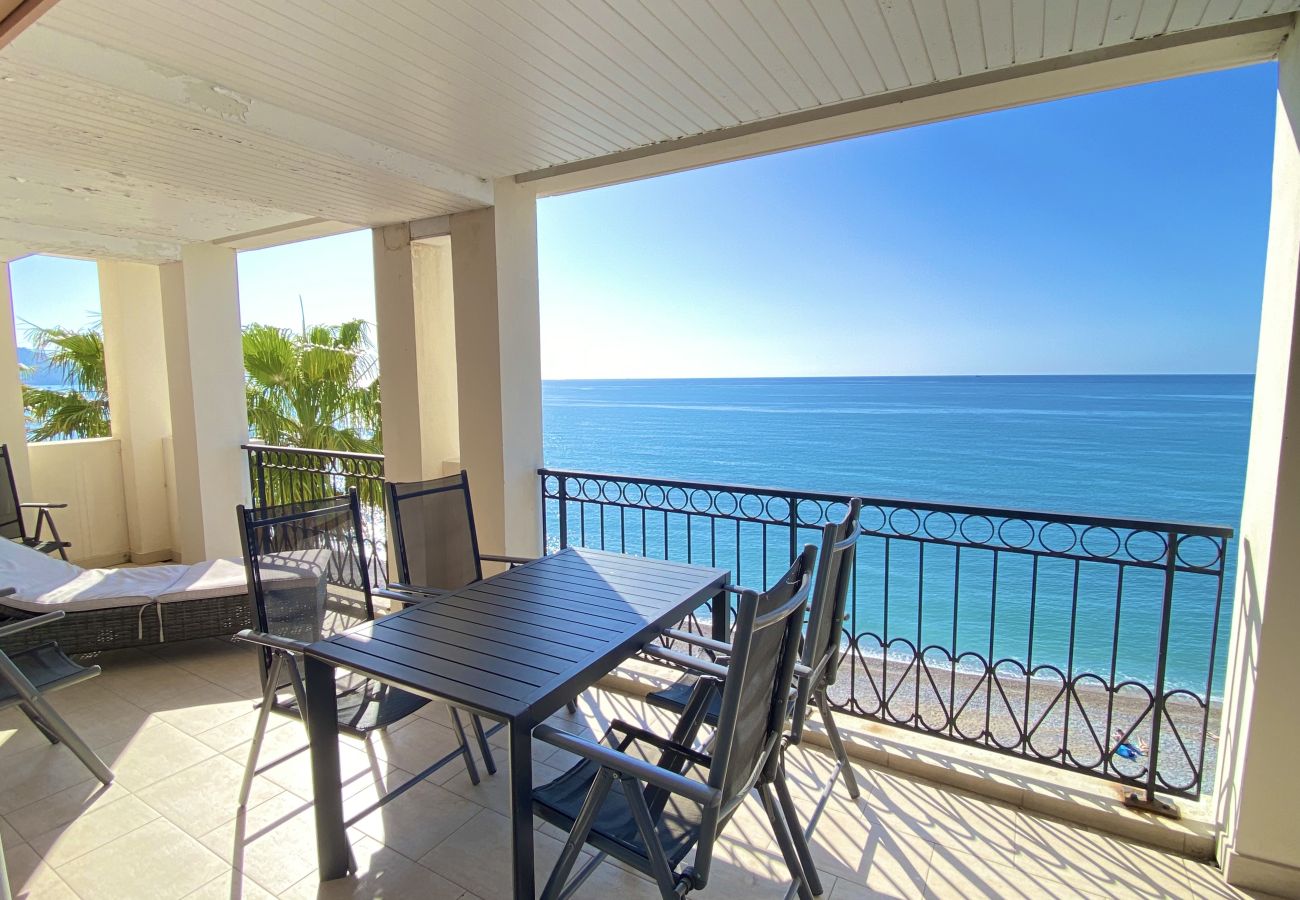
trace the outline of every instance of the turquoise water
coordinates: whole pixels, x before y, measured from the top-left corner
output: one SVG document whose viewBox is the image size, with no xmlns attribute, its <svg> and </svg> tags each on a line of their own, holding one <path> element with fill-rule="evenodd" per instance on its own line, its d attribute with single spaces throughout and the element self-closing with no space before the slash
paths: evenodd
<svg viewBox="0 0 1300 900">
<path fill-rule="evenodd" d="M 863 378 L 549 382 L 544 385 L 545 460 L 550 467 L 988 506 L 1238 526 L 1245 471 L 1253 380 L 1252 376 L 1055 376 L 1045 377 Z M 923 585 L 918 564 L 896 552 L 886 585 L 881 549 L 865 545 L 860 553 L 856 629 L 933 644 L 972 651 L 994 656 L 1059 666 L 1094 671 L 1148 681 L 1152 678 L 1161 586 L 1160 574 L 1126 571 L 1121 621 L 1115 624 L 1116 567 L 1083 576 L 1073 637 L 1070 633 L 1071 566 L 1046 564 L 1040 569 L 1034 641 L 1028 642 L 1029 562 L 1007 561 L 997 573 L 996 627 L 990 628 L 993 574 L 988 553 L 965 553 L 956 579 L 951 551 L 928 550 Z M 1214 600 L 1210 579 L 1194 575 L 1178 581 L 1169 666 L 1170 681 L 1204 692 Z M 1229 541 L 1226 597 L 1231 595 L 1235 549 Z M 1217 669 L 1222 669 L 1227 615 L 1222 617 Z M 885 588 L 892 597 L 888 629 L 882 619 Z"/>
</svg>

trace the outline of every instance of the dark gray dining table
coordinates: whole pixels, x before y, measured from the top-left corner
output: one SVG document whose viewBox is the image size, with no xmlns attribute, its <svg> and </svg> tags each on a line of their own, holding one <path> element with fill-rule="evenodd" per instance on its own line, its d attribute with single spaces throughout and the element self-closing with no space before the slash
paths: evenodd
<svg viewBox="0 0 1300 900">
<path fill-rule="evenodd" d="M 336 668 L 348 669 L 422 696 L 445 701 L 504 724 L 508 739 L 513 881 L 515 898 L 534 898 L 531 730 L 633 654 L 701 605 L 719 597 L 729 575 L 728 570 L 571 547 L 313 644 L 305 652 L 306 689 L 320 877 L 323 881 L 346 876 L 350 865 L 340 778 L 335 678 Z"/>
</svg>

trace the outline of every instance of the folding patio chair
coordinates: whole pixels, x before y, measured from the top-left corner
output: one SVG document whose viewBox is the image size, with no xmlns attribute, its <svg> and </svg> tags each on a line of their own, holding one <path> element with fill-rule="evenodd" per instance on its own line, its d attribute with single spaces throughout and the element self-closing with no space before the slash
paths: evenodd
<svg viewBox="0 0 1300 900">
<path fill-rule="evenodd" d="M 0 710 L 17 705 L 41 733 L 53 744 L 61 743 L 68 747 L 99 781 L 106 785 L 115 779 L 112 771 L 45 699 L 44 695 L 79 683 L 100 674 L 100 666 L 83 666 L 69 658 L 53 640 L 10 654 L 0 650 Z M 66 614 L 62 611 L 55 611 L 0 627 L 0 638 L 58 620 Z"/>
<path fill-rule="evenodd" d="M 386 482 L 387 513 L 395 547 L 397 581 L 375 591 L 376 595 L 406 603 L 418 602 L 443 593 L 457 590 L 483 579 L 483 561 L 503 563 L 512 567 L 530 561 L 525 558 L 480 553 L 467 472 L 463 469 L 456 475 L 416 482 Z M 471 714 L 471 723 L 489 774 L 496 773 L 495 762 L 480 717 Z M 566 704 L 570 714 L 577 711 L 576 703 Z"/>
<path fill-rule="evenodd" d="M 50 511 L 67 507 L 66 503 L 32 502 L 21 502 L 19 496 L 10 455 L 6 444 L 0 444 L 0 456 L 4 463 L 6 478 L 4 486 L 0 486 L 0 536 L 44 553 L 58 553 L 63 560 L 67 560 L 66 549 L 72 545 L 62 540 L 58 533 Z M 23 512 L 26 508 L 37 510 L 36 531 L 29 536 Z M 48 526 L 50 539 L 43 538 L 44 530 Z"/>
<path fill-rule="evenodd" d="M 359 499 L 355 488 L 348 495 L 255 509 L 238 508 L 249 593 L 258 630 L 242 630 L 236 638 L 258 645 L 263 698 L 240 793 L 240 806 L 246 805 L 254 775 L 288 758 L 278 759 L 258 770 L 257 762 L 270 713 L 274 712 L 302 719 L 306 696 L 300 668 L 301 653 L 308 644 L 374 618 L 369 572 L 362 538 Z M 427 703 L 426 699 L 351 673 L 339 678 L 338 719 L 341 732 L 364 738 L 413 714 Z M 452 721 L 459 741 L 458 747 L 382 800 L 376 807 L 456 758 L 462 757 L 472 783 L 480 780 L 459 717 L 453 709 Z"/>
<path fill-rule="evenodd" d="M 398 582 L 389 582 L 390 591 L 380 590 L 375 594 L 408 603 L 424 598 L 411 598 L 410 593 L 430 595 L 457 590 L 483 579 L 483 561 L 504 563 L 513 566 L 530 561 L 525 558 L 480 553 L 467 473 L 463 470 L 456 475 L 416 482 L 385 482 L 388 515 L 396 548 Z"/>
<path fill-rule="evenodd" d="M 850 797 L 857 799 L 859 791 L 842 738 L 830 709 L 827 691 L 836 681 L 842 656 L 842 624 L 846 618 L 847 597 L 854 569 L 860 526 L 861 500 L 851 499 L 845 518 L 837 523 L 829 523 L 823 527 L 819 563 L 801 651 L 800 665 L 796 669 L 797 696 L 791 711 L 791 739 L 795 744 L 801 740 L 809 706 L 815 703 L 837 761 L 836 774 L 842 776 Z M 696 678 L 688 673 L 667 689 L 650 693 L 645 699 L 650 705 L 681 713 L 685 708 Z M 699 647 L 718 659 L 730 652 L 729 645 L 676 629 L 669 629 L 663 636 Z M 715 725 L 720 712 L 720 704 L 716 698 L 705 713 L 705 723 Z M 659 650 L 653 647 L 646 651 L 653 660 Z"/>
<path fill-rule="evenodd" d="M 572 769 L 533 793 L 534 813 L 570 834 L 543 892 L 543 900 L 556 900 L 573 892 L 607 855 L 654 878 L 664 900 L 674 900 L 708 885 L 715 843 L 748 794 L 754 790 L 761 800 L 798 893 L 805 900 L 822 891 L 815 870 L 806 871 L 802 860 L 810 858 L 801 834 L 790 829 L 777 795 L 786 794 L 781 758 L 798 644 L 816 550 L 809 544 L 777 584 L 763 594 L 729 588 L 741 596 L 726 667 L 689 657 L 700 675 L 672 736 L 666 739 L 616 719 L 599 744 L 542 724 L 534 730 L 534 736 L 583 758 Z M 713 697 L 720 697 L 719 715 L 710 754 L 692 748 Z M 598 852 L 571 881 L 569 876 L 586 843 Z M 696 852 L 691 866 L 680 866 L 692 849 Z"/>
</svg>

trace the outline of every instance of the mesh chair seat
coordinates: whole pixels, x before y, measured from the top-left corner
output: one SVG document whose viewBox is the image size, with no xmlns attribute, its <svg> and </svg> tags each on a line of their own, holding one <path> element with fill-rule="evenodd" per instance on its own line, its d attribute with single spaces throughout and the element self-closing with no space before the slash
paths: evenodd
<svg viewBox="0 0 1300 900">
<path fill-rule="evenodd" d="M 648 852 L 638 832 L 633 815 L 622 790 L 616 786 L 607 795 L 589 835 L 589 843 L 616 858 L 633 866 L 648 865 Z M 567 832 L 572 828 L 600 768 L 598 764 L 585 759 L 544 786 L 535 789 L 533 795 L 534 812 L 542 819 Z M 698 842 L 703 814 L 699 805 L 670 794 L 662 814 L 656 821 L 658 833 L 670 866 L 676 866 Z M 629 755 L 653 762 L 661 750 L 635 738 L 622 750 Z M 690 764 L 682 774 L 704 782 L 707 778 L 707 770 L 697 764 Z"/>
<path fill-rule="evenodd" d="M 56 642 L 50 641 L 8 656 L 34 687 L 41 691 L 55 690 L 94 676 L 98 670 L 80 665 L 65 654 Z M 19 702 L 20 696 L 15 688 L 8 682 L 0 678 L 0 708 Z"/>
<path fill-rule="evenodd" d="M 337 697 L 337 719 L 341 730 L 357 736 L 364 736 L 367 732 L 384 728 L 412 714 L 429 703 L 428 699 L 369 679 L 350 689 L 341 690 Z M 279 711 L 295 715 L 300 715 L 296 699 L 291 696 L 287 699 L 278 701 L 276 705 Z"/>
</svg>

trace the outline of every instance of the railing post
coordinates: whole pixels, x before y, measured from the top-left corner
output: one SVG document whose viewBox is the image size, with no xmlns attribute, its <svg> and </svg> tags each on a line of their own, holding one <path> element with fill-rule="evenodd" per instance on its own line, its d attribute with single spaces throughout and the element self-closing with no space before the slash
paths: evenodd
<svg viewBox="0 0 1300 900">
<path fill-rule="evenodd" d="M 253 450 L 253 456 L 256 468 L 256 478 L 258 486 L 258 498 L 260 507 L 265 509 L 268 505 L 266 491 L 266 485 L 263 455 L 261 449 Z"/>
<path fill-rule="evenodd" d="M 1125 797 L 1125 805 L 1174 818 L 1181 816 L 1175 805 L 1156 798 L 1155 794 L 1159 761 L 1162 719 L 1165 712 L 1165 689 L 1172 607 L 1179 546 L 1179 534 L 1171 530 L 1166 536 L 1167 542 L 1159 644 L 1153 703 L 1153 722 L 1148 767 L 1142 797 L 1133 791 Z"/>
<path fill-rule="evenodd" d="M 558 514 L 559 549 L 564 549 L 568 547 L 567 534 L 567 479 L 565 475 L 561 474 L 557 476 Z M 543 477 L 543 494 L 544 490 L 544 475 Z"/>
<path fill-rule="evenodd" d="M 789 543 L 790 559 L 790 564 L 799 556 L 798 535 L 798 514 L 797 510 L 798 500 L 795 496 L 791 496 L 787 498 L 789 508 L 790 524 L 790 539 Z"/>
</svg>

